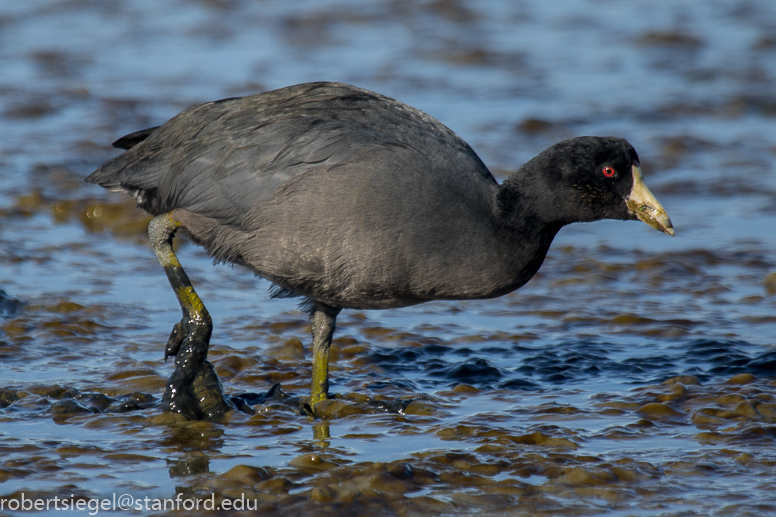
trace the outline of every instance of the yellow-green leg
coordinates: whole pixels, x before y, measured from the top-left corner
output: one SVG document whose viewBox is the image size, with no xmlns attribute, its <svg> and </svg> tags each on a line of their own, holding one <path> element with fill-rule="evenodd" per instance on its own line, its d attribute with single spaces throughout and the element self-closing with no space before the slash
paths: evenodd
<svg viewBox="0 0 776 517">
<path fill-rule="evenodd" d="M 159 260 L 177 297 L 183 314 L 181 321 L 174 326 L 165 349 L 165 360 L 170 356 L 175 356 L 175 369 L 168 382 L 162 405 L 164 410 L 179 413 L 190 419 L 218 419 L 233 406 L 224 398 L 220 382 L 211 363 L 206 360 L 212 328 L 212 322 L 209 314 L 190 282 L 173 251 L 172 240 L 176 231 L 181 225 L 168 213 L 154 217 L 149 226 L 149 236 L 153 249 Z"/>
<path fill-rule="evenodd" d="M 328 399 L 328 367 L 329 351 L 336 325 L 336 318 L 341 309 L 321 304 L 317 304 L 314 310 L 312 318 L 313 354 L 312 365 L 312 379 L 310 401 L 310 406 L 314 411 L 317 404 L 323 400 Z"/>
</svg>

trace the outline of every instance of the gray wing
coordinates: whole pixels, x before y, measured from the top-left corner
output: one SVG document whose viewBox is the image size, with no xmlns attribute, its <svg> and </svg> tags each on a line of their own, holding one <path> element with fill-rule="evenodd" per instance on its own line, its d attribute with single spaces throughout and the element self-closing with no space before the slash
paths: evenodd
<svg viewBox="0 0 776 517">
<path fill-rule="evenodd" d="M 347 164 L 356 155 L 363 161 L 363 149 L 371 147 L 393 147 L 417 152 L 427 160 L 437 152 L 444 153 L 446 162 L 452 155 L 472 164 L 467 173 L 479 174 L 496 183 L 484 165 L 466 143 L 432 117 L 392 99 L 356 87 L 335 83 L 309 83 L 246 97 L 227 99 L 195 106 L 182 112 L 160 127 L 144 135 L 144 139 L 91 174 L 86 180 L 111 189 L 127 191 L 135 197 L 143 208 L 156 215 L 180 208 L 215 220 L 224 225 L 241 226 L 246 215 L 257 202 L 270 197 L 292 178 L 321 169 L 329 170 Z"/>
</svg>

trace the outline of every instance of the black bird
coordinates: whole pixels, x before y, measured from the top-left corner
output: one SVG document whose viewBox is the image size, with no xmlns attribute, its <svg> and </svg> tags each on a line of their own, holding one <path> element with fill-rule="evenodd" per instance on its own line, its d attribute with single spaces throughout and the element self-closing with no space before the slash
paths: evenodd
<svg viewBox="0 0 776 517">
<path fill-rule="evenodd" d="M 163 125 L 127 135 L 112 144 L 127 150 L 92 173 L 85 181 L 131 194 L 141 207 L 155 216 L 148 229 L 152 245 L 180 302 L 184 316 L 172 331 L 164 356 L 176 355 L 176 366 L 164 398 L 165 408 L 193 418 L 216 418 L 230 408 L 207 356 L 212 323 L 171 248 L 172 237 L 180 229 L 217 261 L 242 265 L 274 284 L 273 296 L 301 296 L 312 318 L 313 366 L 310 407 L 328 397 L 328 353 L 338 313 L 343 309 L 379 309 L 402 307 L 434 300 L 482 299 L 501 296 L 523 286 L 538 270 L 555 235 L 566 224 L 604 219 L 640 220 L 670 235 L 675 234 L 667 214 L 643 183 L 637 153 L 626 140 L 612 137 L 579 137 L 557 143 L 539 154 L 499 185 L 475 152 L 447 127 L 425 113 L 380 94 L 340 83 L 307 83 L 240 98 L 224 99 L 187 108 Z"/>
</svg>

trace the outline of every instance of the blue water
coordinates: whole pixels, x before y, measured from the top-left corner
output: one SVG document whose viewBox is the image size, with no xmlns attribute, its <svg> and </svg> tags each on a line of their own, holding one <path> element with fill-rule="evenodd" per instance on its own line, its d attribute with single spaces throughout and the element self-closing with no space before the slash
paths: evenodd
<svg viewBox="0 0 776 517">
<path fill-rule="evenodd" d="M 357 357 L 333 362 L 332 385 L 336 393 L 436 398 L 437 415 L 400 421 L 393 415 L 356 415 L 331 421 L 328 451 L 342 462 L 417 461 L 427 451 L 477 451 L 488 439 L 472 435 L 450 442 L 438 433 L 461 422 L 526 434 L 550 421 L 553 435 L 577 441 L 573 462 L 590 455 L 602 465 L 628 460 L 646 462 L 668 475 L 621 487 L 640 491 L 631 504 L 615 501 L 609 509 L 595 496 L 557 495 L 570 512 L 615 515 L 679 515 L 681 511 L 713 513 L 739 496 L 740 510 L 767 516 L 772 480 L 772 416 L 699 425 L 692 418 L 723 394 L 739 394 L 754 404 L 773 401 L 776 296 L 765 280 L 776 271 L 776 175 L 774 171 L 776 140 L 776 4 L 763 0 L 744 2 L 570 0 L 556 1 L 327 2 L 140 0 L 129 2 L 31 0 L 0 5 L 0 288 L 23 306 L 0 322 L 0 386 L 25 395 L 0 411 L 1 472 L 32 453 L 60 468 L 54 476 L 39 463 L 0 482 L 0 497 L 31 490 L 101 495 L 127 487 L 164 496 L 245 463 L 293 473 L 288 461 L 315 446 L 310 420 L 286 413 L 263 425 L 249 424 L 247 415 L 207 431 L 199 445 L 184 445 L 174 427 L 145 423 L 159 411 L 79 416 L 57 424 L 46 410 L 56 400 L 35 390 L 59 386 L 117 396 L 137 389 L 160 397 L 162 391 L 108 378 L 113 372 L 150 369 L 164 379 L 173 369 L 161 361 L 162 346 L 180 311 L 137 221 L 143 218 L 117 195 L 83 183 L 82 178 L 116 153 L 108 144 L 124 134 L 161 123 L 190 104 L 311 81 L 336 80 L 379 91 L 432 114 L 468 141 L 499 179 L 557 140 L 584 134 L 623 136 L 638 149 L 648 184 L 671 216 L 677 235 L 672 239 L 639 223 L 601 222 L 564 228 L 541 271 L 524 289 L 497 300 L 435 303 L 392 311 L 341 314 L 337 336 L 354 338 L 367 349 Z M 267 283 L 238 268 L 212 266 L 202 250 L 184 244 L 180 258 L 214 318 L 214 363 L 228 356 L 256 359 L 264 370 L 288 375 L 283 388 L 303 395 L 308 362 L 270 362 L 263 351 L 293 337 L 310 346 L 306 327 L 267 330 L 274 321 L 304 322 L 293 300 L 268 300 Z M 633 432 L 644 416 L 634 409 L 671 390 L 658 383 L 677 375 L 695 375 L 701 383 L 690 401 L 674 404 L 686 417 Z M 88 217 L 93 206 L 118 206 L 130 226 L 108 221 L 103 229 Z M 713 465 L 714 477 L 671 475 L 674 461 Z M 171 475 L 171 463 L 188 461 L 193 454 L 207 457 L 207 469 L 185 476 Z M 55 453 L 60 445 L 96 445 L 101 450 L 76 460 Z M 222 379 L 227 392 L 267 389 L 268 385 L 239 378 Z M 113 449 L 151 457 L 139 465 L 102 459 Z M 602 394 L 635 406 L 616 414 L 595 404 Z M 457 487 L 442 485 L 419 492 L 447 502 Z M 543 413 L 544 403 L 575 407 L 576 414 Z M 753 384 L 729 385 L 724 382 L 740 372 L 754 374 Z M 527 118 L 547 122 L 544 132 L 521 130 Z M 453 395 L 448 390 L 459 384 L 472 385 L 478 392 Z M 655 494 L 669 486 L 671 497 L 661 507 Z M 632 438 L 614 439 L 606 433 L 627 428 Z M 737 461 L 727 450 L 754 456 L 748 464 Z M 530 484 L 553 483 L 544 475 L 532 475 Z M 370 327 L 386 327 L 388 338 L 368 332 Z M 283 424 L 292 431 L 274 436 L 271 427 Z M 312 484 L 303 481 L 294 493 L 308 494 Z M 77 303 L 81 308 L 64 311 L 59 302 Z M 714 443 L 703 432 L 721 433 Z"/>
</svg>

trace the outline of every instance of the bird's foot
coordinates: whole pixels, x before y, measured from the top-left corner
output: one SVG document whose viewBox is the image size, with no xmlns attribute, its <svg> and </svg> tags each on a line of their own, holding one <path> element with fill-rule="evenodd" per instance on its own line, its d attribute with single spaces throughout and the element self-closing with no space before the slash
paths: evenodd
<svg viewBox="0 0 776 517">
<path fill-rule="evenodd" d="M 222 419 L 229 410 L 234 409 L 234 405 L 224 395 L 220 381 L 210 361 L 204 361 L 197 368 L 193 379 L 189 381 L 183 378 L 177 365 L 176 370 L 167 382 L 167 388 L 162 401 L 162 407 L 164 411 L 182 414 L 187 420 L 202 420 L 217 421 Z"/>
<path fill-rule="evenodd" d="M 329 421 L 355 414 L 378 414 L 382 413 L 431 415 L 437 412 L 436 406 L 440 400 L 421 394 L 412 398 L 399 398 L 391 400 L 379 399 L 373 399 L 365 395 L 351 394 L 328 394 L 313 406 L 309 402 L 309 397 L 298 397 L 284 392 L 279 383 L 269 388 L 268 392 L 260 393 L 244 393 L 229 397 L 236 408 L 246 413 L 254 414 L 258 411 L 262 412 L 270 408 L 274 410 L 289 411 L 319 421 Z"/>
<path fill-rule="evenodd" d="M 175 324 L 171 332 L 166 345 L 164 358 L 165 362 L 169 357 L 177 355 L 184 341 L 187 337 L 204 343 L 205 356 L 209 345 L 209 338 L 213 328 L 208 316 L 206 319 L 194 319 L 184 316 L 179 322 Z"/>
<path fill-rule="evenodd" d="M 253 406 L 259 405 L 268 406 L 274 406 L 280 409 L 289 410 L 302 416 L 314 417 L 311 408 L 302 398 L 291 395 L 282 390 L 280 383 L 276 383 L 270 387 L 268 391 L 264 393 L 244 393 L 230 397 L 235 406 L 242 411 L 251 414 L 257 413 Z"/>
<path fill-rule="evenodd" d="M 168 381 L 166 391 L 162 401 L 163 410 L 178 413 L 191 420 L 220 420 L 229 410 L 234 409 L 234 405 L 224 397 L 220 381 L 212 365 L 207 359 L 207 354 L 212 326 L 209 319 L 196 320 L 184 318 L 174 326 L 165 350 L 165 359 L 170 355 L 175 356 L 175 369 Z"/>
</svg>

